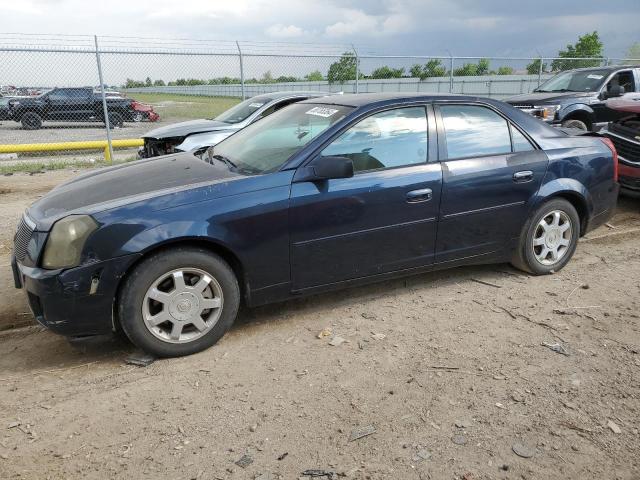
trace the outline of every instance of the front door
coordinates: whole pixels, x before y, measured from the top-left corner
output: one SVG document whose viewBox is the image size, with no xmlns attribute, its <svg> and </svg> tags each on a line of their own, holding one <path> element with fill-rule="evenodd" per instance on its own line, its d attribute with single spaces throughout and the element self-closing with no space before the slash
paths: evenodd
<svg viewBox="0 0 640 480">
<path fill-rule="evenodd" d="M 446 262 L 495 252 L 504 248 L 511 239 L 518 237 L 528 214 L 528 202 L 538 190 L 547 167 L 548 159 L 544 152 L 536 148 L 520 130 L 495 111 L 486 106 L 476 105 L 453 104 L 439 106 L 439 133 L 443 173 L 443 186 L 436 252 L 436 262 Z"/>
<path fill-rule="evenodd" d="M 412 106 L 388 110 L 373 114 L 354 124 L 322 150 L 320 156 L 344 156 L 353 160 L 355 174 L 350 178 L 292 184 L 290 208 L 291 254 L 293 289 L 297 290 L 426 265 L 433 262 L 441 184 L 441 168 L 439 162 L 428 162 L 431 141 L 435 150 L 435 126 L 429 130 L 425 106 Z"/>
</svg>

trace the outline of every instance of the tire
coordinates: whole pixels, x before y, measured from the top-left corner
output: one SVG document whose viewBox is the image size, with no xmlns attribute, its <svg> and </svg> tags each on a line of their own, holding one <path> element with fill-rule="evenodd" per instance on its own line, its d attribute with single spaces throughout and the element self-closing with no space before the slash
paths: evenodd
<svg viewBox="0 0 640 480">
<path fill-rule="evenodd" d="M 518 246 L 511 263 L 517 268 L 535 275 L 543 275 L 557 272 L 566 266 L 575 252 L 581 229 L 579 215 L 571 203 L 561 198 L 557 198 L 548 201 L 539 207 L 529 218 L 523 228 Z M 548 231 L 542 226 L 543 221 L 550 227 Z M 545 257 L 545 248 L 548 252 Z"/>
<path fill-rule="evenodd" d="M 22 128 L 26 130 L 36 130 L 42 128 L 42 120 L 41 116 L 34 112 L 27 112 L 22 115 L 20 120 L 22 125 Z"/>
<path fill-rule="evenodd" d="M 202 351 L 215 344 L 231 326 L 236 318 L 240 302 L 240 292 L 237 279 L 233 271 L 222 258 L 202 248 L 188 247 L 178 247 L 150 256 L 135 267 L 127 277 L 117 303 L 120 324 L 128 338 L 142 350 L 159 357 L 174 357 L 188 355 Z"/>
<path fill-rule="evenodd" d="M 109 119 L 109 125 L 111 129 L 115 128 L 119 128 L 123 127 L 124 123 L 124 120 L 122 115 L 114 112 L 115 113 L 110 113 L 108 117 Z"/>
<path fill-rule="evenodd" d="M 589 129 L 586 123 L 580 120 L 574 119 L 573 119 L 562 122 L 562 126 L 566 128 L 570 128 L 579 129 L 585 131 L 589 131 Z"/>
<path fill-rule="evenodd" d="M 141 112 L 135 112 L 132 116 L 132 121 L 138 123 L 138 122 L 142 122 L 145 118 L 144 114 Z"/>
</svg>

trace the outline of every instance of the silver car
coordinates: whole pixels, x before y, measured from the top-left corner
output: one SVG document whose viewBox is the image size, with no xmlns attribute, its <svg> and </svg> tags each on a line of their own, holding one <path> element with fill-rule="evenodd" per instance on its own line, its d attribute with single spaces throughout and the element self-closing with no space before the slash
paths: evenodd
<svg viewBox="0 0 640 480">
<path fill-rule="evenodd" d="M 255 96 L 236 105 L 213 119 L 206 119 L 187 121 L 173 124 L 155 129 L 143 136 L 144 145 L 139 152 L 140 158 L 148 158 L 178 152 L 193 152 L 197 154 L 218 143 L 232 134 L 252 123 L 292 103 L 315 97 L 326 96 L 327 92 L 312 92 L 290 91 L 288 92 L 276 92 Z"/>
</svg>

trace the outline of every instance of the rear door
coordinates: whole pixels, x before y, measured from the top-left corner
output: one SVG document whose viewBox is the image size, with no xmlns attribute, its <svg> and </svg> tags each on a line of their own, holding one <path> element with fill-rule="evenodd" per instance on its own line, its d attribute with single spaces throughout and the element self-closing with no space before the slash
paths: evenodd
<svg viewBox="0 0 640 480">
<path fill-rule="evenodd" d="M 436 262 L 445 262 L 495 252 L 506 246 L 509 241 L 518 236 L 528 214 L 528 201 L 538 190 L 547 167 L 548 161 L 546 154 L 537 148 L 526 135 L 499 112 L 487 105 L 473 104 L 443 104 L 436 106 L 440 155 L 443 173 L 443 187 L 436 250 Z"/>
<path fill-rule="evenodd" d="M 356 123 L 335 138 L 321 151 L 320 156 L 344 156 L 353 160 L 355 173 L 352 178 L 292 184 L 290 211 L 291 250 L 293 289 L 297 290 L 399 270 L 427 265 L 433 263 L 441 183 L 441 167 L 437 161 L 429 161 L 437 156 L 435 126 L 433 120 L 428 126 L 425 105 L 395 108 L 372 114 Z"/>
</svg>

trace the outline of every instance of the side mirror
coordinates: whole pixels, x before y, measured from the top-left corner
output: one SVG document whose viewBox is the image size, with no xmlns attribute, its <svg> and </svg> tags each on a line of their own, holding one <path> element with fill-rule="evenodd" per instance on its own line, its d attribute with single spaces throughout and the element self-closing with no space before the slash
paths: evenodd
<svg viewBox="0 0 640 480">
<path fill-rule="evenodd" d="M 605 91 L 604 97 L 607 98 L 612 98 L 619 97 L 625 94 L 625 90 L 623 86 L 617 85 L 610 87 L 607 91 Z"/>
<path fill-rule="evenodd" d="M 321 156 L 316 158 L 306 166 L 299 169 L 294 178 L 294 182 L 312 182 L 333 179 L 348 178 L 352 177 L 354 173 L 352 160 L 346 157 L 336 156 L 331 156 L 323 157 Z"/>
</svg>

